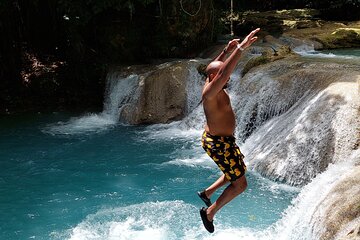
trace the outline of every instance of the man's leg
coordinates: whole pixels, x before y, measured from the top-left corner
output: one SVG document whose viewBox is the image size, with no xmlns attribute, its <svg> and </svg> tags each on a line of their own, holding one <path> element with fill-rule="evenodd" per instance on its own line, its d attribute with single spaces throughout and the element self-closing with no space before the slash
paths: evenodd
<svg viewBox="0 0 360 240">
<path fill-rule="evenodd" d="M 206 189 L 205 190 L 205 194 L 209 199 L 215 191 L 219 188 L 223 186 L 227 183 L 228 183 L 228 179 L 225 176 L 225 174 L 222 174 L 213 184 Z"/>
<path fill-rule="evenodd" d="M 245 175 L 235 181 L 230 183 L 230 184 L 223 192 L 219 197 L 207 210 L 207 216 L 209 221 L 212 221 L 216 212 L 222 208 L 222 207 L 233 199 L 240 194 L 245 190 L 247 186 L 247 182 L 245 176 Z M 217 182 L 219 181 L 220 183 L 220 177 Z M 212 185 L 215 185 L 216 181 L 215 183 Z"/>
</svg>

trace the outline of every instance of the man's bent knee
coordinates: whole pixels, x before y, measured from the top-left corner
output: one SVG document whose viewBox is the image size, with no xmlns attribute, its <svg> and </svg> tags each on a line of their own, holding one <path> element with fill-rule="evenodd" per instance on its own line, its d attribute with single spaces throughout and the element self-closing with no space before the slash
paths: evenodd
<svg viewBox="0 0 360 240">
<path fill-rule="evenodd" d="M 247 187 L 247 181 L 245 175 L 236 180 L 232 182 L 231 181 L 231 185 L 235 188 L 236 191 L 240 193 L 244 191 Z"/>
</svg>

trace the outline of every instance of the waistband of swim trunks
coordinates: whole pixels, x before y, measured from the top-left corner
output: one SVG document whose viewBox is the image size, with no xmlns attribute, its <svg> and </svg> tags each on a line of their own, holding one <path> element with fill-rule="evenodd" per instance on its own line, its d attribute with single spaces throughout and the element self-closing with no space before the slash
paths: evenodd
<svg viewBox="0 0 360 240">
<path fill-rule="evenodd" d="M 203 136 L 213 139 L 214 141 L 229 142 L 235 142 L 236 138 L 233 136 L 220 136 L 212 135 L 209 133 L 205 131 L 204 130 Z"/>
</svg>

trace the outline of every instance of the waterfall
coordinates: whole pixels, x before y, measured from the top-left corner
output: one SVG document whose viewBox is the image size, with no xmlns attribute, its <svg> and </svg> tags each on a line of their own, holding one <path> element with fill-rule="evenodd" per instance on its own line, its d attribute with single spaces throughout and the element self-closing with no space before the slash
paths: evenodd
<svg viewBox="0 0 360 240">
<path fill-rule="evenodd" d="M 352 123 L 357 115 L 357 110 L 353 104 L 357 102 L 357 94 L 356 81 L 349 83 L 350 79 L 356 79 L 356 70 L 349 76 L 351 72 L 341 71 L 334 64 L 330 68 L 324 64 L 317 64 L 318 69 L 314 69 L 312 63 L 280 61 L 271 65 L 262 67 L 257 71 L 249 74 L 237 84 L 232 93 L 234 107 L 238 121 L 236 130 L 238 139 L 244 143 L 243 149 L 249 157 L 249 166 L 270 178 L 282 181 L 294 185 L 303 185 L 307 183 L 319 173 L 324 171 L 330 163 L 340 161 L 351 152 L 351 147 L 356 141 L 356 127 Z M 284 69 L 285 65 L 289 70 Z"/>
<path fill-rule="evenodd" d="M 306 240 L 319 239 L 324 231 L 323 223 L 327 216 L 319 208 L 328 197 L 337 198 L 334 202 L 340 202 L 339 196 L 329 194 L 334 188 L 338 182 L 345 178 L 350 169 L 360 161 L 359 152 L 356 148 L 358 138 L 359 120 L 358 116 L 359 102 L 359 69 L 356 65 L 347 65 L 345 69 L 340 65 L 333 63 L 314 63 L 306 61 L 289 63 L 280 61 L 268 66 L 264 66 L 249 74 L 242 80 L 234 83 L 231 94 L 238 121 L 237 132 L 238 138 L 244 142 L 241 147 L 246 157 L 248 167 L 270 178 L 294 185 L 304 186 L 292 205 L 283 214 L 283 218 L 270 228 L 266 230 L 256 234 L 256 239 L 287 239 Z"/>
<path fill-rule="evenodd" d="M 139 83 L 139 76 L 135 74 L 131 74 L 126 77 L 122 77 L 119 72 L 115 71 L 109 73 L 107 77 L 107 85 L 105 95 L 104 106 L 102 114 L 107 116 L 115 121 L 119 121 L 119 116 L 121 113 L 121 109 L 126 105 L 130 105 L 136 101 L 137 99 L 136 91 Z"/>
<path fill-rule="evenodd" d="M 241 66 L 231 75 L 229 90 L 232 105 L 235 112 L 237 123 L 235 134 L 246 156 L 249 168 L 254 170 L 271 179 L 298 186 L 304 186 L 320 173 L 325 171 L 329 164 L 341 161 L 350 154 L 352 146 L 356 144 L 356 126 L 353 122 L 357 115 L 357 110 L 354 106 L 358 97 L 356 83 L 358 67 L 349 65 L 344 71 L 343 65 L 334 63 L 310 61 L 306 59 L 299 58 L 295 60 L 282 60 L 260 67 L 241 78 Z M 185 131 L 202 130 L 205 121 L 202 104 L 200 104 L 201 92 L 203 81 L 194 66 L 189 66 L 189 73 L 187 91 L 188 115 L 180 121 L 162 128 L 167 129 Z"/>
<path fill-rule="evenodd" d="M 186 115 L 189 115 L 194 109 L 200 105 L 202 88 L 204 83 L 204 77 L 200 75 L 197 69 L 196 70 L 196 65 L 189 65 L 189 75 L 187 81 L 186 79 L 187 84 L 186 88 L 187 96 L 187 106 Z"/>
<path fill-rule="evenodd" d="M 200 129 L 203 127 L 205 119 L 204 115 L 203 110 L 201 99 L 202 88 L 204 83 L 204 77 L 200 75 L 195 65 L 189 65 L 189 76 L 187 80 L 187 113 L 184 119 L 182 119 L 178 127 L 183 130 L 192 129 Z"/>
</svg>

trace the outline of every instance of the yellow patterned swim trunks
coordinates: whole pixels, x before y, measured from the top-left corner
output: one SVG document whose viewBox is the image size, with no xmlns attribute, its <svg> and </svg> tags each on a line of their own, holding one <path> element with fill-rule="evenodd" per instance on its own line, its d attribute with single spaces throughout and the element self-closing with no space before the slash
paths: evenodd
<svg viewBox="0 0 360 240">
<path fill-rule="evenodd" d="M 240 149 L 235 142 L 235 137 L 231 136 L 221 137 L 223 136 L 214 136 L 204 131 L 202 138 L 202 146 L 207 153 L 214 161 L 225 175 L 228 180 L 232 182 L 236 180 L 244 175 L 246 171 L 246 167 L 243 160 L 245 156 L 241 153 Z"/>
</svg>

